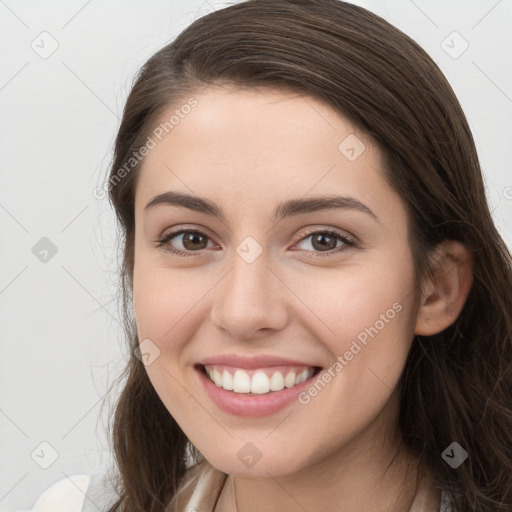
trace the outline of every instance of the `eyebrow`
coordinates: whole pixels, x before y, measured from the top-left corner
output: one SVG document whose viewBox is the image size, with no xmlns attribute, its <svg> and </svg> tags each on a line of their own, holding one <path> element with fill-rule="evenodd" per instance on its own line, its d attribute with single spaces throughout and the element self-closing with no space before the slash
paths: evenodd
<svg viewBox="0 0 512 512">
<path fill-rule="evenodd" d="M 364 204 L 355 198 L 339 195 L 331 195 L 327 196 L 322 196 L 288 200 L 280 204 L 274 209 L 271 220 L 275 222 L 287 217 L 300 215 L 318 211 L 322 211 L 338 209 L 353 210 L 359 211 L 369 215 L 375 220 L 380 223 L 379 219 L 372 210 Z M 144 210 L 144 213 L 158 205 L 167 205 L 183 207 L 197 212 L 213 216 L 225 222 L 226 216 L 222 208 L 214 202 L 204 198 L 185 193 L 173 191 L 168 191 L 156 196 L 147 203 Z"/>
</svg>

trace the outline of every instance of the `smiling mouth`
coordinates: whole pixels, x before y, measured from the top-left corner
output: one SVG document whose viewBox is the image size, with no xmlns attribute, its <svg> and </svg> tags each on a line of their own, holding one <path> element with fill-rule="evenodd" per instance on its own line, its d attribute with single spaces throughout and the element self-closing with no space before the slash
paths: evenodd
<svg viewBox="0 0 512 512">
<path fill-rule="evenodd" d="M 196 365 L 197 369 L 201 371 L 206 377 L 218 387 L 222 388 L 227 391 L 250 396 L 255 395 L 262 395 L 276 393 L 286 388 L 291 388 L 315 377 L 323 368 L 316 366 L 284 366 L 261 368 L 248 370 L 224 365 Z"/>
</svg>

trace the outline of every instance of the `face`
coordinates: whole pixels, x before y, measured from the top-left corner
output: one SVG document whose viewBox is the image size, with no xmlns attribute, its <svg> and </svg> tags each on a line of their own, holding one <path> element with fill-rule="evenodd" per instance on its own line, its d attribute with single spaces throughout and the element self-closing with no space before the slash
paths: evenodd
<svg viewBox="0 0 512 512">
<path fill-rule="evenodd" d="M 190 440 L 213 465 L 226 473 L 252 476 L 283 475 L 355 456 L 373 457 L 386 447 L 386 438 L 398 412 L 397 386 L 414 334 L 418 304 L 404 202 L 385 181 L 382 155 L 369 138 L 331 107 L 311 97 L 276 91 L 212 87 L 194 96 L 197 103 L 147 155 L 137 185 L 135 206 L 136 228 L 133 296 L 139 339 L 148 355 L 144 366 L 157 393 Z M 204 369 L 214 370 L 215 385 L 205 374 Z M 161 121 L 168 120 L 178 106 L 173 106 Z M 307 380 L 294 385 L 298 373 Z M 191 195 L 187 201 L 178 194 Z"/>
</svg>

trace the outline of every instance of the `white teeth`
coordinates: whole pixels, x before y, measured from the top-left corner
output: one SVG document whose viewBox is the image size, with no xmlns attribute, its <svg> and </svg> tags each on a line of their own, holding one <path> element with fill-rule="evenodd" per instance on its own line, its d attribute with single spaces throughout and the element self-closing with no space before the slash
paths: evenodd
<svg viewBox="0 0 512 512">
<path fill-rule="evenodd" d="M 296 376 L 295 385 L 299 384 L 302 382 L 303 382 L 308 379 L 310 375 L 308 373 L 309 370 L 304 370 L 301 372 Z"/>
<path fill-rule="evenodd" d="M 251 392 L 251 379 L 245 371 L 241 370 L 236 370 L 233 379 L 233 391 L 237 393 L 247 393 Z"/>
<path fill-rule="evenodd" d="M 214 368 L 213 375 L 215 384 L 220 387 L 221 385 L 222 387 L 222 381 L 223 379 L 221 374 L 215 369 Z"/>
<path fill-rule="evenodd" d="M 207 373 L 216 386 L 221 387 L 226 390 L 233 391 L 237 393 L 244 393 L 265 394 L 271 391 L 280 391 L 285 388 L 290 388 L 303 382 L 312 376 L 315 370 L 314 368 L 310 368 L 298 373 L 294 371 L 288 372 L 284 378 L 280 371 L 273 372 L 270 379 L 265 372 L 260 370 L 256 371 L 251 378 L 247 372 L 241 369 L 237 369 L 233 375 L 225 369 L 222 373 L 215 369 L 208 369 Z"/>
<path fill-rule="evenodd" d="M 287 388 L 290 388 L 295 384 L 296 374 L 293 370 L 286 375 L 286 376 L 284 380 L 284 383 Z"/>
<path fill-rule="evenodd" d="M 275 391 L 279 391 L 283 389 L 284 389 L 284 378 L 281 372 L 275 372 L 272 376 L 270 380 L 270 390 Z"/>
<path fill-rule="evenodd" d="M 262 394 L 270 392 L 270 380 L 266 374 L 261 371 L 257 371 L 253 376 L 251 380 L 251 393 Z"/>
<path fill-rule="evenodd" d="M 227 390 L 233 390 L 233 376 L 226 370 L 224 370 L 222 378 L 222 387 Z"/>
</svg>

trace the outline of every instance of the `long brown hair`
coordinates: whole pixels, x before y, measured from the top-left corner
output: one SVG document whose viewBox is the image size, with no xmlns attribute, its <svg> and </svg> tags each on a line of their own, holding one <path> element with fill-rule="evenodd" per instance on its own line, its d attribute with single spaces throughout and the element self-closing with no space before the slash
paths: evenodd
<svg viewBox="0 0 512 512">
<path fill-rule="evenodd" d="M 434 336 L 415 336 L 400 382 L 401 402 L 397 428 L 404 443 L 429 466 L 437 486 L 457 496 L 454 511 L 512 512 L 512 257 L 493 222 L 485 194 L 481 170 L 472 134 L 457 98 L 440 69 L 417 43 L 385 20 L 363 8 L 337 0 L 249 0 L 212 13 L 192 23 L 176 39 L 152 56 L 139 71 L 127 101 L 116 141 L 108 185 L 109 198 L 118 218 L 123 246 L 120 280 L 126 335 L 130 350 L 128 365 L 119 379 L 126 379 L 112 418 L 112 443 L 117 467 L 116 484 L 120 498 L 112 507 L 120 512 L 162 512 L 174 497 L 186 471 L 187 449 L 193 461 L 202 459 L 155 392 L 135 351 L 139 344 L 132 307 L 135 220 L 134 200 L 138 174 L 144 159 L 128 168 L 125 163 L 145 144 L 162 113 L 211 84 L 232 84 L 239 87 L 270 87 L 298 92 L 323 100 L 372 137 L 386 158 L 385 176 L 407 205 L 417 283 L 432 272 L 429 257 L 433 248 L 443 240 L 458 240 L 470 250 L 473 260 L 474 281 L 461 314 L 452 325 Z M 468 452 L 468 459 L 455 470 L 444 461 L 441 453 L 455 440 Z"/>
</svg>

